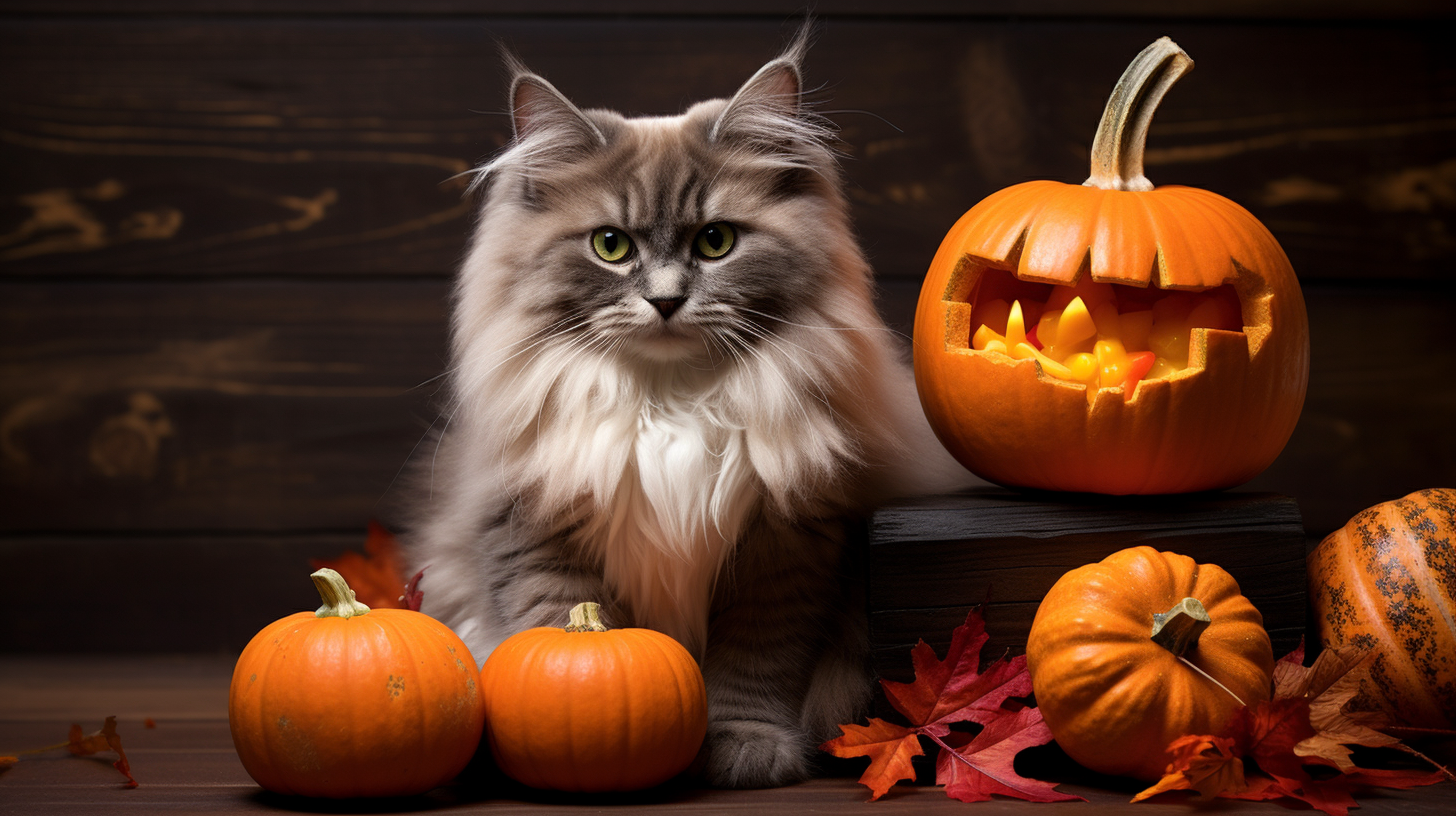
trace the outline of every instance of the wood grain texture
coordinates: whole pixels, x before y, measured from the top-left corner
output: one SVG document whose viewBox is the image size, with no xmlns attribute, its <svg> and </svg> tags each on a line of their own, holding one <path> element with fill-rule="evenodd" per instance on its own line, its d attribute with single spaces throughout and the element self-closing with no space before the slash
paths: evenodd
<svg viewBox="0 0 1456 816">
<path fill-rule="evenodd" d="M 0 560 L 7 574 L 26 578 L 0 597 L 0 652 L 211 653 L 236 655 L 262 627 L 286 615 L 319 607 L 318 593 L 309 578 L 311 559 L 332 560 L 345 553 L 362 551 L 366 531 L 361 523 L 356 531 L 238 535 L 191 533 L 178 535 L 48 536 L 0 538 Z"/>
<path fill-rule="evenodd" d="M 494 41 L 504 41 L 583 106 L 610 106 L 633 113 L 674 113 L 694 99 L 728 94 L 778 49 L 794 24 L 779 17 L 518 18 L 514 17 L 109 18 L 0 16 L 0 163 L 0 275 L 448 275 L 470 224 L 456 175 L 503 145 L 509 133 L 503 107 L 503 83 Z M 994 189 L 1035 177 L 1081 182 L 1101 106 L 1127 60 L 1152 38 L 1169 33 L 1200 66 L 1169 96 L 1152 128 L 1147 163 L 1153 181 L 1207 187 L 1243 203 L 1272 228 L 1304 279 L 1441 278 L 1456 252 L 1453 185 L 1456 81 L 1447 25 L 1417 22 L 1368 25 L 1137 20 L 1109 22 L 1052 18 L 1018 21 L 901 16 L 827 19 L 808 61 L 808 79 L 842 129 L 856 222 L 882 278 L 919 279 L 942 236 L 961 213 Z"/>
<path fill-rule="evenodd" d="M 304 282 L 261 282 L 6 285 L 0 288 L 0 531 L 33 531 L 350 529 L 378 514 L 395 478 L 436 417 L 431 400 L 444 365 L 445 285 L 429 280 L 360 282 L 346 287 Z"/>
</svg>

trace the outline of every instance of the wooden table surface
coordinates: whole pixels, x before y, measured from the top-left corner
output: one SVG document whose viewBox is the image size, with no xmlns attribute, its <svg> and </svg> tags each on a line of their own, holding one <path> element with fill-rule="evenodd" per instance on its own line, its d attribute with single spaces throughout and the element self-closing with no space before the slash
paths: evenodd
<svg viewBox="0 0 1456 816">
<path fill-rule="evenodd" d="M 704 790 L 682 785 L 626 798 L 564 798 L 499 784 L 459 784 L 404 801 L 341 803 L 291 800 L 266 794 L 247 776 L 233 749 L 226 719 L 226 700 L 233 659 L 225 656 L 131 657 L 74 656 L 38 657 L 0 655 L 0 755 L 64 741 L 70 724 L 77 721 L 89 732 L 99 728 L 105 716 L 114 714 L 139 787 L 125 790 L 108 753 L 82 759 L 57 751 L 26 757 L 0 776 L 0 814 L 225 813 L 280 811 L 367 813 L 429 811 L 513 813 L 615 812 L 800 814 L 837 812 L 864 806 L 868 793 L 851 778 L 827 778 L 778 789 L 751 791 Z M 864 812 L 873 814 L 1026 813 L 1037 806 L 1083 814 L 1188 814 L 1197 809 L 1178 793 L 1130 807 L 1131 786 L 1116 790 L 1068 783 L 1061 788 L 1086 797 L 1088 802 L 1038 806 L 1008 799 L 970 805 L 948 799 L 938 788 L 902 786 Z M 1447 783 L 1414 791 L 1372 791 L 1357 795 L 1362 807 L 1356 814 L 1456 814 L 1456 784 Z M 1288 809 L 1272 803 L 1219 802 L 1219 812 L 1288 813 Z"/>
</svg>

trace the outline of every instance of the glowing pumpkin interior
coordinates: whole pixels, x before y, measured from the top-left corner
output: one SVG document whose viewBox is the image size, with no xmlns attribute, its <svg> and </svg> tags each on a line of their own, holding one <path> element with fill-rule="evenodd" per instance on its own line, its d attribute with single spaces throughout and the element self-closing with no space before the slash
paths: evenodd
<svg viewBox="0 0 1456 816">
<path fill-rule="evenodd" d="M 1008 269 L 972 260 L 978 274 L 956 276 L 945 301 L 948 351 L 970 351 L 1035 362 L 1043 376 L 1084 388 L 1091 403 L 1100 389 L 1121 388 L 1124 399 L 1134 399 L 1139 382 L 1173 378 L 1202 368 L 1205 357 L 1194 350 L 1207 342 L 1207 333 L 1215 330 L 1243 343 L 1245 319 L 1233 284 L 1198 290 L 1172 290 L 1099 282 L 1084 274 L 1074 286 L 1020 280 Z"/>
</svg>

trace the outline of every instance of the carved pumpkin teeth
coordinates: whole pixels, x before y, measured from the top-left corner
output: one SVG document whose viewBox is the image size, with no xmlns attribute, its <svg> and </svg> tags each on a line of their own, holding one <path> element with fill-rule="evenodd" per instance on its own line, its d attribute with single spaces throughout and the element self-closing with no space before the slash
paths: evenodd
<svg viewBox="0 0 1456 816">
<path fill-rule="evenodd" d="M 1018 298 L 1008 307 L 1000 298 L 973 310 L 988 321 L 978 325 L 970 344 L 974 350 L 1007 355 L 1016 360 L 1037 360 L 1044 375 L 1088 386 L 1087 400 L 1092 403 L 1099 389 L 1122 388 L 1125 400 L 1133 397 L 1138 381 L 1165 377 L 1188 368 L 1189 346 L 1195 329 L 1240 330 L 1239 318 L 1226 300 L 1214 294 L 1176 292 L 1153 302 L 1152 306 L 1121 314 L 1115 299 L 1100 298 L 1093 311 L 1079 294 L 1066 301 L 1065 294 L 1054 294 L 1043 308 L 1028 304 L 1042 314 L 1030 333 L 1025 330 L 1027 309 Z M 990 321 L 1005 315 L 1005 332 L 998 332 Z M 1054 309 L 1051 304 L 1064 300 L 1065 308 Z"/>
</svg>

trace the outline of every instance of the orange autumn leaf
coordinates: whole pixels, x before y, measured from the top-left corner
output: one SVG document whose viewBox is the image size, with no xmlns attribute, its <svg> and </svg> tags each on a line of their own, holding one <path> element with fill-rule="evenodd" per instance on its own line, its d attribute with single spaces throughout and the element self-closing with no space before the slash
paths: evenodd
<svg viewBox="0 0 1456 816">
<path fill-rule="evenodd" d="M 1234 740 L 1230 738 L 1190 735 L 1175 740 L 1168 748 L 1173 758 L 1163 778 L 1152 786 L 1137 794 L 1132 801 L 1138 802 L 1160 793 L 1175 790 L 1195 790 L 1201 797 L 1210 798 L 1225 792 L 1239 793 L 1247 788 L 1242 760 L 1233 754 Z"/>
<path fill-rule="evenodd" d="M 916 779 L 911 762 L 912 757 L 924 755 L 916 730 L 871 717 L 867 726 L 840 724 L 842 736 L 825 743 L 820 749 L 840 758 L 867 756 L 872 761 L 858 781 L 871 789 L 871 801 L 881 798 L 897 781 Z"/>
<path fill-rule="evenodd" d="M 131 774 L 129 762 L 123 749 L 116 728 L 116 716 L 107 716 L 102 729 L 90 735 L 84 735 L 80 724 L 73 724 L 70 729 L 68 742 L 65 747 L 72 755 L 86 756 L 109 750 L 115 752 L 119 757 L 112 765 L 127 778 L 126 788 L 136 788 L 138 783 Z"/>
<path fill-rule="evenodd" d="M 19 757 L 11 755 L 13 756 L 0 756 L 0 771 L 4 771 L 18 763 Z"/>
<path fill-rule="evenodd" d="M 310 563 L 313 569 L 332 568 L 341 574 L 360 602 L 372 608 L 407 608 L 407 603 L 402 597 L 405 593 L 406 582 L 403 576 L 402 559 L 397 539 L 378 522 L 370 520 L 363 554 L 351 550 L 332 560 L 312 559 Z"/>
</svg>

